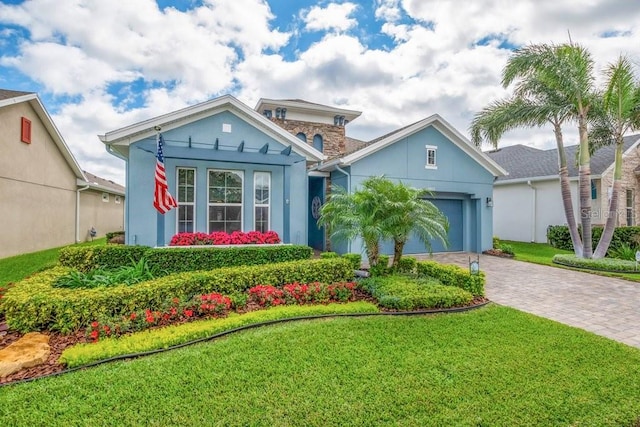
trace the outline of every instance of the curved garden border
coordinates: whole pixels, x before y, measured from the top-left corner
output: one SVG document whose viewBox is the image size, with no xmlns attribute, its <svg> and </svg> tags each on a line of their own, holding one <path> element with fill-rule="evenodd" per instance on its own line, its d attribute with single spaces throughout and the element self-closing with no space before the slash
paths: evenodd
<svg viewBox="0 0 640 427">
<path fill-rule="evenodd" d="M 565 262 L 561 262 L 560 260 L 552 259 L 552 263 L 565 267 L 578 270 L 608 273 L 632 274 L 636 274 L 640 275 L 640 270 L 618 270 L 608 269 L 593 267 L 577 265 Z"/>
<path fill-rule="evenodd" d="M 0 384 L 0 388 L 13 385 L 30 382 L 44 378 L 56 376 L 92 367 L 110 362 L 127 359 L 133 359 L 177 349 L 202 342 L 215 340 L 233 333 L 255 328 L 281 323 L 303 320 L 309 320 L 325 318 L 377 316 L 385 315 L 394 316 L 401 316 L 465 312 L 483 307 L 492 302 L 489 299 L 481 303 L 469 306 L 449 308 L 447 309 L 437 309 L 409 311 L 366 313 L 345 313 L 302 316 L 266 321 L 242 326 L 214 334 L 210 336 L 196 339 L 164 348 L 143 352 L 121 355 L 97 361 L 84 365 L 45 375 Z"/>
</svg>

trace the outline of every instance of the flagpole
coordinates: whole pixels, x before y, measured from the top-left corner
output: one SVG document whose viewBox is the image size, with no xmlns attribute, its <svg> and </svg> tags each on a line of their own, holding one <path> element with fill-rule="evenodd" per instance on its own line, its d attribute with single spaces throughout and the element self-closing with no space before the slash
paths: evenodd
<svg viewBox="0 0 640 427">
<path fill-rule="evenodd" d="M 157 247 L 161 247 L 165 246 L 165 220 L 164 216 L 165 215 L 156 210 L 157 239 L 156 244 Z M 155 126 L 156 134 L 156 150 L 158 150 L 158 144 L 161 128 L 160 126 Z M 157 157 L 157 151 L 156 154 Z"/>
</svg>

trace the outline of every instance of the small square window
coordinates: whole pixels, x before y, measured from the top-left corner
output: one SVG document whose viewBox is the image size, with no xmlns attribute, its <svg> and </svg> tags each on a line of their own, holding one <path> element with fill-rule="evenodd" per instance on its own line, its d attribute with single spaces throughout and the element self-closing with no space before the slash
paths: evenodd
<svg viewBox="0 0 640 427">
<path fill-rule="evenodd" d="M 102 201 L 105 202 L 109 202 L 109 193 L 103 192 L 102 195 Z"/>
<path fill-rule="evenodd" d="M 21 117 L 21 141 L 25 143 L 30 144 L 31 142 L 31 121 L 25 117 Z"/>
<path fill-rule="evenodd" d="M 426 151 L 426 161 L 425 168 L 430 169 L 437 169 L 437 158 L 436 154 L 437 148 L 438 147 L 434 146 L 427 145 L 426 147 L 425 145 Z"/>
<path fill-rule="evenodd" d="M 227 123 L 223 123 L 222 126 L 222 132 L 226 133 L 230 133 L 232 132 L 232 128 L 231 124 Z"/>
<path fill-rule="evenodd" d="M 116 204 L 120 204 L 121 202 L 121 197 L 118 195 L 116 195 L 114 199 L 114 200 Z"/>
</svg>

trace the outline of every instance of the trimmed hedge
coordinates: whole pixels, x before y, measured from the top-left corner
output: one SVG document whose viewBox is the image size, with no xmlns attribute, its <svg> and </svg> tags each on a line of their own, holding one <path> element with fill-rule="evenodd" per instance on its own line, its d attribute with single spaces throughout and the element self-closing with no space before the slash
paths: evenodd
<svg viewBox="0 0 640 427">
<path fill-rule="evenodd" d="M 185 343 L 193 340 L 205 338 L 215 334 L 234 329 L 239 327 L 258 323 L 305 316 L 356 313 L 375 313 L 379 312 L 378 308 L 373 304 L 365 302 L 354 302 L 343 304 L 314 305 L 296 306 L 280 306 L 239 315 L 232 313 L 226 318 L 199 321 L 136 333 L 118 338 L 111 338 L 103 339 L 96 343 L 86 344 L 81 344 L 65 349 L 59 360 L 70 368 L 118 356 L 155 350 Z"/>
<path fill-rule="evenodd" d="M 444 285 L 458 287 L 467 291 L 476 296 L 484 296 L 485 275 L 483 271 L 478 274 L 471 274 L 469 271 L 458 266 L 441 264 L 434 261 L 419 261 L 416 266 L 418 276 L 423 277 L 427 276 L 432 277 L 438 280 Z"/>
<path fill-rule="evenodd" d="M 640 273 L 640 271 L 636 270 L 636 265 L 635 261 L 631 261 L 611 258 L 595 259 L 578 258 L 572 254 L 558 254 L 553 257 L 552 261 L 557 264 L 571 267 L 610 272 Z"/>
<path fill-rule="evenodd" d="M 143 246 L 107 246 L 68 247 L 61 249 L 59 259 L 60 265 L 85 272 L 98 268 L 113 269 L 137 262 L 144 256 L 150 269 L 157 275 L 165 275 L 175 273 L 248 265 L 256 265 L 310 259 L 312 255 L 312 250 L 309 246 L 298 245 L 252 246 L 215 248 L 208 247 L 196 248 L 151 248 Z"/>
<path fill-rule="evenodd" d="M 354 253 L 346 253 L 342 255 L 342 259 L 343 258 L 347 260 L 351 263 L 354 270 L 359 270 L 361 267 L 362 261 L 362 257 L 360 254 Z"/>
<path fill-rule="evenodd" d="M 471 293 L 457 287 L 441 285 L 436 279 L 430 278 L 426 279 L 414 278 L 408 276 L 390 275 L 391 276 L 370 278 L 362 281 L 362 285 L 377 299 L 380 306 L 398 310 L 410 310 L 440 308 L 448 308 L 468 304 L 474 300 Z"/>
<path fill-rule="evenodd" d="M 637 240 L 640 236 L 640 227 L 636 226 L 627 226 L 623 227 L 615 227 L 613 235 L 609 249 L 618 249 L 622 244 L 626 244 L 632 247 L 638 247 L 640 242 Z M 556 248 L 570 251 L 574 250 L 569 231 L 568 226 L 560 225 L 547 227 L 547 239 L 550 245 Z M 595 226 L 592 230 L 592 239 L 594 250 L 602 235 L 603 227 L 599 226 Z"/>
<path fill-rule="evenodd" d="M 353 279 L 353 271 L 349 262 L 341 258 L 325 260 L 305 260 L 256 266 L 229 267 L 206 271 L 178 273 L 130 286 L 120 285 L 107 288 L 81 289 L 69 289 L 55 288 L 51 285 L 61 276 L 71 271 L 64 267 L 57 267 L 18 283 L 5 294 L 1 308 L 9 328 L 22 332 L 49 330 L 67 333 L 83 328 L 97 318 L 127 315 L 141 307 L 158 310 L 168 301 L 175 297 L 186 300 L 196 295 L 215 292 L 228 295 L 238 292 L 243 292 L 253 286 L 261 284 L 281 285 L 294 282 L 309 283 L 317 281 L 326 283 L 345 282 Z"/>
</svg>

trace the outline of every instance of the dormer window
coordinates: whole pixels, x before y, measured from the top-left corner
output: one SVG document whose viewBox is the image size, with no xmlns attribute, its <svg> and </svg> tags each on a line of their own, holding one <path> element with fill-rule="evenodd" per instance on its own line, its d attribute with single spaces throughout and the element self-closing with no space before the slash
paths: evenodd
<svg viewBox="0 0 640 427">
<path fill-rule="evenodd" d="M 263 113 L 266 118 L 271 119 L 272 117 L 272 110 L 264 110 L 264 112 Z"/>
<path fill-rule="evenodd" d="M 426 163 L 425 168 L 428 169 L 437 169 L 437 158 L 436 154 L 437 148 L 436 146 L 428 145 L 425 146 L 426 150 Z"/>
<path fill-rule="evenodd" d="M 296 134 L 296 137 L 302 141 L 306 143 L 307 142 L 307 138 L 305 133 L 301 132 L 300 132 Z"/>
</svg>

